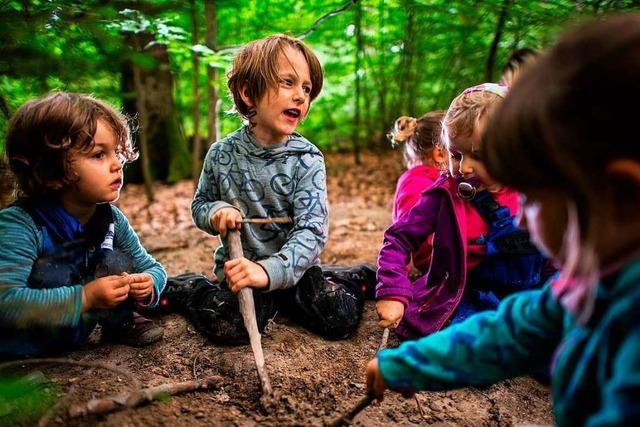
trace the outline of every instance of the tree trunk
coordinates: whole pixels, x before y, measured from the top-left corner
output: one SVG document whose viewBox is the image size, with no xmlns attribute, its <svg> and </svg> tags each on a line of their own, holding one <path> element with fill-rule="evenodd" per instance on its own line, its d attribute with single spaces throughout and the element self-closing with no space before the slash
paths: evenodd
<svg viewBox="0 0 640 427">
<path fill-rule="evenodd" d="M 199 132 L 200 126 L 200 105 L 199 70 L 199 61 L 198 52 L 192 51 L 192 65 L 193 69 L 192 74 L 193 110 L 193 125 L 194 131 L 193 135 L 192 158 L 192 178 L 196 186 L 200 173 L 202 162 L 202 146 Z M 195 0 L 190 0 L 192 27 L 192 45 L 199 44 L 198 19 L 198 12 Z"/>
<path fill-rule="evenodd" d="M 134 85 L 137 93 L 136 102 L 136 110 L 138 111 L 140 128 L 138 133 L 141 159 L 141 169 L 144 182 L 145 193 L 149 202 L 154 202 L 153 183 L 153 179 L 150 168 L 150 155 L 148 137 L 150 132 L 149 119 L 149 113 L 147 109 L 146 91 L 143 85 L 140 68 L 134 65 L 133 69 Z"/>
<path fill-rule="evenodd" d="M 493 75 L 497 53 L 498 48 L 502 35 L 512 1 L 513 0 L 503 0 L 502 6 L 496 27 L 493 40 L 490 48 L 485 71 L 485 82 L 489 82 L 493 81 Z"/>
<path fill-rule="evenodd" d="M 173 80 L 170 68 L 168 51 L 164 44 L 149 44 L 155 40 L 151 33 L 139 33 L 128 37 L 128 42 L 138 57 L 123 67 L 123 92 L 125 96 L 125 106 L 133 107 L 140 116 L 140 120 L 146 122 L 144 130 L 148 145 L 148 159 L 141 162 L 147 162 L 149 166 L 148 176 L 152 179 L 173 182 L 191 176 L 191 167 L 190 154 L 176 114 L 173 98 Z M 129 179 L 138 182 L 146 173 L 134 164 L 127 171 Z M 140 99 L 144 100 L 141 105 Z"/>
<path fill-rule="evenodd" d="M 355 37 L 356 41 L 355 62 L 354 76 L 355 80 L 355 112 L 353 134 L 352 133 L 355 165 L 361 164 L 360 155 L 360 137 L 361 119 L 360 102 L 361 80 L 359 72 L 361 65 L 362 47 L 361 24 L 361 3 L 357 2 L 355 6 Z"/>
<path fill-rule="evenodd" d="M 208 101 L 207 118 L 207 122 L 209 145 L 220 139 L 220 129 L 218 117 L 221 101 L 219 98 L 217 88 L 217 69 L 211 66 L 207 66 L 207 74 L 208 78 L 207 87 L 207 97 Z M 217 17 L 215 0 L 205 0 L 205 15 L 206 27 L 205 42 L 207 47 L 213 51 L 217 50 L 216 38 L 217 30 Z"/>
<path fill-rule="evenodd" d="M 414 51 L 415 30 L 414 27 L 415 3 L 411 0 L 404 2 L 405 8 L 407 12 L 407 20 L 405 30 L 405 34 L 403 42 L 403 49 L 401 73 L 400 92 L 401 99 L 399 113 L 412 115 L 411 106 L 413 103 L 411 100 L 415 95 L 414 91 L 408 88 L 416 83 L 411 80 Z"/>
<path fill-rule="evenodd" d="M 386 51 L 384 44 L 384 33 L 382 30 L 385 19 L 385 0 L 380 0 L 378 5 L 379 11 L 379 28 L 378 35 L 379 39 L 378 50 L 378 55 L 383 55 L 379 58 L 378 65 L 379 80 L 378 85 L 378 112 L 380 119 L 381 117 L 379 131 L 381 135 L 378 142 L 381 148 L 387 146 L 386 141 L 386 134 L 390 126 L 391 119 L 387 111 L 387 105 L 386 101 L 387 91 L 387 83 L 386 74 L 387 70 Z"/>
</svg>

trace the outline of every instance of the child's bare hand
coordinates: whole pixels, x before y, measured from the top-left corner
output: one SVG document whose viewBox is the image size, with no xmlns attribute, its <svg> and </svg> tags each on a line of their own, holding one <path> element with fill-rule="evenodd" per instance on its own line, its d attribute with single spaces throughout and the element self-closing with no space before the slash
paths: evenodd
<svg viewBox="0 0 640 427">
<path fill-rule="evenodd" d="M 227 261 L 224 265 L 224 272 L 230 289 L 233 293 L 237 293 L 243 288 L 248 286 L 255 288 L 266 288 L 269 284 L 269 278 L 265 270 L 260 265 L 243 257 Z"/>
<path fill-rule="evenodd" d="M 151 275 L 147 273 L 138 273 L 134 274 L 130 274 L 127 276 L 131 279 L 130 285 L 130 289 L 129 294 L 137 303 L 142 304 L 149 302 L 149 296 L 152 294 L 154 285 L 153 279 Z"/>
<path fill-rule="evenodd" d="M 130 289 L 130 280 L 128 276 L 112 275 L 94 280 L 88 283 L 83 287 L 82 296 L 82 304 L 83 312 L 93 308 L 100 309 L 111 309 L 127 299 Z"/>
<path fill-rule="evenodd" d="M 366 379 L 367 393 L 375 397 L 380 403 L 383 399 L 384 393 L 387 387 L 379 369 L 377 357 L 368 362 L 365 373 Z"/>
<path fill-rule="evenodd" d="M 387 327 L 396 328 L 403 317 L 404 311 L 404 306 L 400 301 L 381 299 L 376 304 L 377 313 L 380 319 L 379 326 L 385 328 Z"/>
<path fill-rule="evenodd" d="M 228 229 L 236 229 L 240 227 L 242 219 L 242 215 L 236 208 L 227 207 L 219 210 L 214 213 L 211 217 L 210 221 L 212 228 L 218 232 L 222 237 L 225 237 Z"/>
</svg>

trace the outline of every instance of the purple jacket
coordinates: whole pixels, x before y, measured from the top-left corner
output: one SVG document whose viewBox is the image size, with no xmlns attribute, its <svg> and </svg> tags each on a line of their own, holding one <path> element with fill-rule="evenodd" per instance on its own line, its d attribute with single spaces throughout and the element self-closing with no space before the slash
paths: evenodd
<svg viewBox="0 0 640 427">
<path fill-rule="evenodd" d="M 406 339 L 420 337 L 441 329 L 454 312 L 464 293 L 466 280 L 467 238 L 465 202 L 457 196 L 458 179 L 443 174 L 421 197 L 415 206 L 385 231 L 383 244 L 378 257 L 378 284 L 376 288 L 376 299 L 394 299 L 407 301 L 403 318 L 396 331 L 400 337 Z M 412 253 L 421 247 L 426 238 L 434 232 L 432 259 L 427 274 L 412 283 L 407 275 L 406 266 Z"/>
</svg>

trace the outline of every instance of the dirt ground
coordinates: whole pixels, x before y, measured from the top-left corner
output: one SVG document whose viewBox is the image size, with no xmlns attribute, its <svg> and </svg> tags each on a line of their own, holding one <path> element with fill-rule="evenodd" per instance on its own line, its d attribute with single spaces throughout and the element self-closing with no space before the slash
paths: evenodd
<svg viewBox="0 0 640 427">
<path fill-rule="evenodd" d="M 67 355 L 72 359 L 86 361 L 104 361 L 131 371 L 146 387 L 220 374 L 223 380 L 218 389 L 182 394 L 135 409 L 71 420 L 64 411 L 68 405 L 127 391 L 127 379 L 104 370 L 70 367 L 41 368 L 49 383 L 47 390 L 61 399 L 48 425 L 153 426 L 248 425 L 321 425 L 330 423 L 364 395 L 364 365 L 374 354 L 383 333 L 378 326 L 373 302 L 367 302 L 362 323 L 354 336 L 345 341 L 329 342 L 315 336 L 278 314 L 262 339 L 267 367 L 277 399 L 274 409 L 266 410 L 259 404 L 260 388 L 249 346 L 221 347 L 208 342 L 185 320 L 174 313 L 159 318 L 165 329 L 164 340 L 147 348 L 134 348 L 118 345 L 101 345 L 97 333 L 88 345 Z M 399 154 L 363 154 L 363 165 L 354 168 L 352 155 L 327 155 L 330 207 L 330 240 L 322 258 L 323 263 L 346 264 L 363 262 L 374 263 L 384 230 L 390 220 L 391 202 L 396 179 L 402 171 Z M 381 404 L 375 403 L 355 418 L 355 425 L 464 425 L 548 425 L 553 423 L 548 388 L 527 377 L 505 381 L 483 390 L 469 388 L 447 392 L 417 394 L 416 398 L 407 400 L 389 393 Z M 170 186 L 155 186 L 156 202 L 147 204 L 141 187 L 130 185 L 125 188 L 119 204 L 138 232 L 145 247 L 164 264 L 170 276 L 192 270 L 210 275 L 213 250 L 219 241 L 199 231 L 192 224 L 189 208 L 193 187 L 189 181 Z M 37 423 L 38 416 L 26 414 L 23 418 L 23 424 Z M 0 423 L 9 419 L 0 413 Z M 394 346 L 398 342 L 392 337 L 389 343 Z"/>
</svg>

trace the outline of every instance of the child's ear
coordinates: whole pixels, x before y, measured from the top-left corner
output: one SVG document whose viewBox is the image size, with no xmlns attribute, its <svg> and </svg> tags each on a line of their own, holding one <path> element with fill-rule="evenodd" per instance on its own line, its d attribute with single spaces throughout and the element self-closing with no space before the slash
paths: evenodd
<svg viewBox="0 0 640 427">
<path fill-rule="evenodd" d="M 433 149 L 432 154 L 433 152 L 433 158 L 436 163 L 445 163 L 448 159 L 447 153 L 443 146 L 437 146 Z"/>
<path fill-rule="evenodd" d="M 640 162 L 630 159 L 618 159 L 610 162 L 606 167 L 606 179 L 609 185 L 609 191 L 613 197 L 613 201 L 617 207 L 617 210 L 621 217 L 629 217 L 637 220 L 638 208 L 640 205 Z"/>
<path fill-rule="evenodd" d="M 248 86 L 243 86 L 240 91 L 240 95 L 242 100 L 247 106 L 247 107 L 251 108 L 255 107 L 254 103 L 252 99 L 249 95 L 249 91 L 247 87 Z"/>
</svg>

